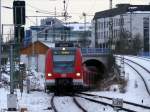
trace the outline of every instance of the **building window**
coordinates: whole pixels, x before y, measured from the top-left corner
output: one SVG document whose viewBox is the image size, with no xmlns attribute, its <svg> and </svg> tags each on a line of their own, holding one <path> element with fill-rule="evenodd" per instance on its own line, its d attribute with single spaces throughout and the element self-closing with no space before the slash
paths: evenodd
<svg viewBox="0 0 150 112">
<path fill-rule="evenodd" d="M 149 46 L 150 42 L 149 44 L 149 18 L 143 18 L 143 27 L 144 41 L 144 52 L 149 52 L 150 51 Z"/>
<path fill-rule="evenodd" d="M 80 26 L 79 29 L 83 29 L 83 26 Z"/>
<path fill-rule="evenodd" d="M 74 27 L 70 27 L 71 30 L 74 30 Z"/>
<path fill-rule="evenodd" d="M 116 19 L 114 17 L 113 24 L 115 27 L 116 25 Z"/>
<path fill-rule="evenodd" d="M 101 29 L 103 29 L 103 25 L 104 23 L 101 24 Z"/>
<path fill-rule="evenodd" d="M 88 27 L 91 31 L 92 27 L 91 26 Z"/>
</svg>

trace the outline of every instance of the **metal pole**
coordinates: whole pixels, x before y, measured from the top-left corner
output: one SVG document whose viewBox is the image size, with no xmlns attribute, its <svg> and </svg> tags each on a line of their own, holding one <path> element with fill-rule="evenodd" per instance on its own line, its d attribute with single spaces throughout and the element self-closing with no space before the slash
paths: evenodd
<svg viewBox="0 0 150 112">
<path fill-rule="evenodd" d="M 130 15 L 130 28 L 131 38 L 132 40 L 132 10 L 131 8 Z"/>
<path fill-rule="evenodd" d="M 1 64 L 2 54 L 1 50 L 2 46 L 2 40 L 1 27 L 1 12 L 2 14 L 1 7 L 1 0 L 0 1 L 0 82 L 1 80 Z"/>
<path fill-rule="evenodd" d="M 14 66 L 13 59 L 13 43 L 11 43 L 10 46 L 10 93 L 13 94 L 14 93 L 13 80 L 14 67 L 12 66 Z"/>
<path fill-rule="evenodd" d="M 36 51 L 37 57 L 36 62 L 37 60 L 37 73 L 39 71 L 38 68 L 39 68 L 38 59 L 38 50 L 37 52 L 38 48 L 38 43 L 37 45 Z M 36 25 L 38 28 L 38 18 L 36 16 Z M 37 32 L 37 40 L 36 41 L 38 42 L 38 29 Z M 36 15 L 37 15 L 38 11 L 36 11 Z M 33 44 L 34 44 L 34 43 L 33 42 Z M 35 57 L 36 59 L 36 56 Z"/>
<path fill-rule="evenodd" d="M 84 31 L 86 31 L 86 13 L 83 13 L 84 19 Z"/>
<path fill-rule="evenodd" d="M 110 9 L 112 9 L 112 0 L 110 0 Z"/>
<path fill-rule="evenodd" d="M 150 36 L 149 38 L 149 57 L 150 55 Z M 148 23 L 150 22 L 150 18 L 148 17 L 149 22 Z"/>
<path fill-rule="evenodd" d="M 37 15 L 38 11 L 34 11 L 36 12 L 36 26 L 38 26 L 38 20 Z"/>
<path fill-rule="evenodd" d="M 83 39 L 84 40 L 83 43 L 83 47 L 86 47 L 86 38 L 87 38 L 86 35 L 86 13 L 83 13 L 84 19 L 84 37 L 82 38 L 85 38 L 85 40 Z"/>
<path fill-rule="evenodd" d="M 111 48 L 110 52 L 112 50 L 113 40 L 113 17 L 111 15 L 109 18 L 109 42 L 108 40 L 109 44 L 108 42 L 109 46 L 108 44 L 109 48 L 110 50 Z M 112 0 L 110 0 L 110 10 L 112 10 Z"/>
</svg>

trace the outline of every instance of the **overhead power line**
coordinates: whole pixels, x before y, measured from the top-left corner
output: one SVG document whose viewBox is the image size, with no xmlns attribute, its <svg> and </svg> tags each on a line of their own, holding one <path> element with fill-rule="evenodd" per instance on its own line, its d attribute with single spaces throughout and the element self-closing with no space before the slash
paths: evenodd
<svg viewBox="0 0 150 112">
<path fill-rule="evenodd" d="M 26 4 L 33 9 L 34 9 L 40 12 L 48 13 L 52 13 L 54 11 L 50 12 L 51 11 L 41 9 L 37 7 L 33 6 L 28 3 Z"/>
</svg>

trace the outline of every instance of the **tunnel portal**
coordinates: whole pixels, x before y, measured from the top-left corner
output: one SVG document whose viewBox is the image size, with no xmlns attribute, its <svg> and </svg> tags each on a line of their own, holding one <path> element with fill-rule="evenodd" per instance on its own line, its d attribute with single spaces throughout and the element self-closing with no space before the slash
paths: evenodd
<svg viewBox="0 0 150 112">
<path fill-rule="evenodd" d="M 107 70 L 105 66 L 101 61 L 94 59 L 89 59 L 91 60 L 87 60 L 83 63 L 88 70 L 92 72 L 97 72 L 98 73 L 98 77 L 96 77 L 97 80 L 101 80 L 106 76 Z"/>
</svg>

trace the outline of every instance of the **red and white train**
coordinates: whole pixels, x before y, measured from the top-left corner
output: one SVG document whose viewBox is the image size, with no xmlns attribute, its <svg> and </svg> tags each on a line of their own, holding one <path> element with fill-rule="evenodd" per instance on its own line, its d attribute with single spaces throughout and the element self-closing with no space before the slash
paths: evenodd
<svg viewBox="0 0 150 112">
<path fill-rule="evenodd" d="M 45 69 L 46 87 L 46 89 L 50 89 L 55 91 L 58 92 L 63 90 L 61 89 L 65 89 L 65 87 L 73 89 L 71 88 L 74 87 L 79 87 L 83 86 L 83 73 L 82 60 L 82 56 L 80 48 L 66 47 L 58 47 L 54 48 L 50 48 L 47 53 L 46 58 Z"/>
</svg>

